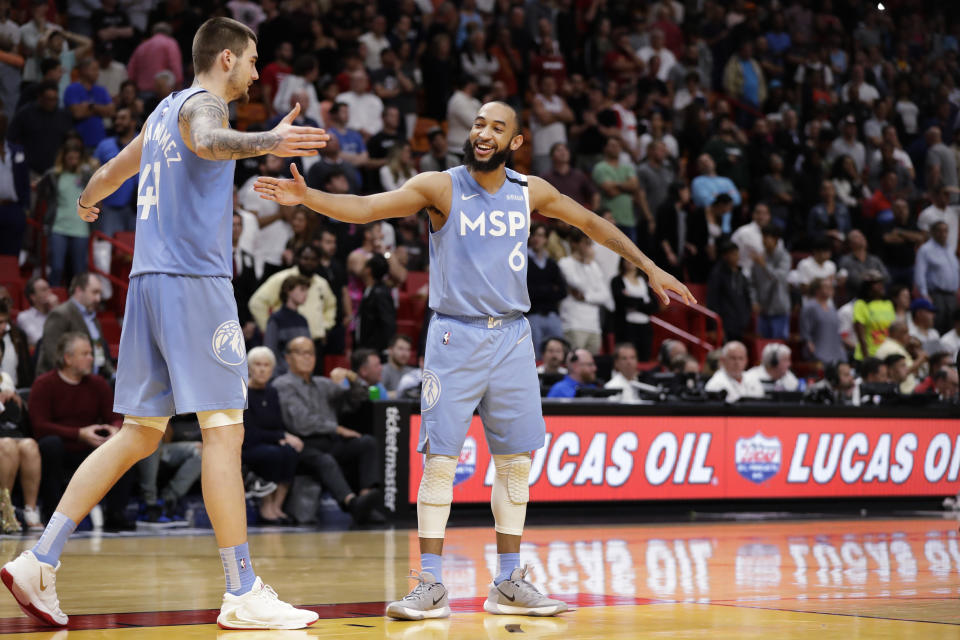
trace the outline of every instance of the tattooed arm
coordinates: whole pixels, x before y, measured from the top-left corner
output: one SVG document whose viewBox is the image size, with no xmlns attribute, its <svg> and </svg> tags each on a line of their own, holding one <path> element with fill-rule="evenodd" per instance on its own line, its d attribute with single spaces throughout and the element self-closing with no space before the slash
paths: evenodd
<svg viewBox="0 0 960 640">
<path fill-rule="evenodd" d="M 322 129 L 292 125 L 300 110 L 299 103 L 272 131 L 244 133 L 229 128 L 227 104 L 221 97 L 209 92 L 202 92 L 191 97 L 183 104 L 179 116 L 179 129 L 189 149 L 202 158 L 209 160 L 233 160 L 269 154 L 285 157 L 316 155 L 318 149 L 323 147 L 329 138 Z"/>
<path fill-rule="evenodd" d="M 548 182 L 536 176 L 528 176 L 531 211 L 535 210 L 548 217 L 560 219 L 581 230 L 594 241 L 610 249 L 637 266 L 647 275 L 649 286 L 660 298 L 666 306 L 670 303 L 666 291 L 674 291 L 687 303 L 697 302 L 687 288 L 674 277 L 661 269 L 648 257 L 621 231 L 613 224 L 583 207 L 570 198 L 562 194 Z"/>
</svg>

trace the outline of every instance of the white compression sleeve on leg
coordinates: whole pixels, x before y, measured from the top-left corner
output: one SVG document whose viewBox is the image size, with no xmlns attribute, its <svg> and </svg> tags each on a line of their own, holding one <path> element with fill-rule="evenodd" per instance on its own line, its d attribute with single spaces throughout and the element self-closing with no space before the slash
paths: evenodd
<svg viewBox="0 0 960 640">
<path fill-rule="evenodd" d="M 496 471 L 491 496 L 491 506 L 495 521 L 495 531 L 507 535 L 522 535 L 525 519 L 526 509 L 529 498 L 529 477 L 531 465 L 531 458 L 529 454 L 518 454 L 514 455 L 493 455 Z"/>
<path fill-rule="evenodd" d="M 444 538 L 446 525 L 449 515 L 453 494 L 452 489 L 458 458 L 454 456 L 436 455 L 427 453 L 424 465 L 423 475 L 419 486 L 417 506 L 419 537 L 424 538 Z"/>
</svg>

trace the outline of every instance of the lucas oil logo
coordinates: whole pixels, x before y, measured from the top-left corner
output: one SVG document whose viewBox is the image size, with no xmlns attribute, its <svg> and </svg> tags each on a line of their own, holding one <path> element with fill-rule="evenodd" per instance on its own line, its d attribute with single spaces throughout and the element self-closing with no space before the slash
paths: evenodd
<svg viewBox="0 0 960 640">
<path fill-rule="evenodd" d="M 213 352 L 222 363 L 232 366 L 239 366 L 245 362 L 246 356 L 245 344 L 240 324 L 235 320 L 231 320 L 221 324 L 214 333 L 212 341 Z"/>
<path fill-rule="evenodd" d="M 475 439 L 471 436 L 467 436 L 461 451 L 455 473 L 454 482 L 454 486 L 464 482 L 474 475 L 477 464 L 477 444 Z"/>
<path fill-rule="evenodd" d="M 782 448 L 780 440 L 775 437 L 768 438 L 758 432 L 752 438 L 739 438 L 736 443 L 735 456 L 736 469 L 741 476 L 754 483 L 761 484 L 777 474 L 780 469 L 782 461 Z"/>
</svg>

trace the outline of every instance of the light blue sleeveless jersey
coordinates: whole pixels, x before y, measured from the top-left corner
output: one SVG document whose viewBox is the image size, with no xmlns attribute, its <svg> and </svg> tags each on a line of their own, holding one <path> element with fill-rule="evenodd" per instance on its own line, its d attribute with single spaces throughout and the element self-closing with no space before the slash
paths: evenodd
<svg viewBox="0 0 960 640">
<path fill-rule="evenodd" d="M 143 141 L 137 198 L 136 246 L 131 274 L 158 273 L 193 276 L 211 276 L 232 277 L 232 229 L 234 161 L 210 161 L 201 158 L 188 149 L 180 134 L 178 124 L 179 112 L 186 100 L 205 89 L 194 87 L 171 95 L 164 99 L 148 118 L 143 130 Z"/>
<path fill-rule="evenodd" d="M 530 306 L 527 284 L 527 245 L 530 228 L 530 206 L 526 176 L 506 168 L 506 179 L 497 194 L 491 194 L 479 185 L 463 165 L 446 170 L 452 181 L 452 197 L 449 216 L 443 227 L 430 235 L 429 307 L 444 315 L 476 317 L 508 315 L 528 311 Z"/>
</svg>

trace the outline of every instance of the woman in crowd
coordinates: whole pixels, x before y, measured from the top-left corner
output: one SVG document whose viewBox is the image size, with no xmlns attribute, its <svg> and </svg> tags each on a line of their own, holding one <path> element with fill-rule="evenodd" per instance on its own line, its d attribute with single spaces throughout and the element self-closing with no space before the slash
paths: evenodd
<svg viewBox="0 0 960 640">
<path fill-rule="evenodd" d="M 910 307 L 912 299 L 911 292 L 911 288 L 905 285 L 899 284 L 893 286 L 890 291 L 890 299 L 893 304 L 895 315 L 895 321 L 907 323 L 910 315 Z"/>
<path fill-rule="evenodd" d="M 21 524 L 15 515 L 11 495 L 17 475 L 19 474 L 24 503 L 24 522 L 31 531 L 43 528 L 37 503 L 41 474 L 41 461 L 40 452 L 36 440 L 25 435 L 21 428 L 25 414 L 25 407 L 15 388 L 11 377 L 5 373 L 0 373 L 0 534 L 20 533 Z M 3 344 L 0 340 L 0 356 L 2 356 Z"/>
<path fill-rule="evenodd" d="M 410 143 L 405 142 L 392 146 L 388 154 L 386 164 L 379 171 L 379 175 L 384 191 L 391 191 L 397 189 L 417 174 L 412 157 L 412 149 Z"/>
<path fill-rule="evenodd" d="M 298 207 L 293 213 L 290 220 L 290 224 L 294 234 L 287 243 L 283 255 L 283 262 L 286 267 L 292 266 L 294 262 L 294 257 L 302 247 L 313 242 L 315 238 L 315 234 L 319 218 L 314 215 L 309 215 L 304 208 Z"/>
<path fill-rule="evenodd" d="M 638 360 L 642 362 L 650 360 L 653 334 L 650 318 L 658 309 L 656 298 L 651 294 L 644 278 L 640 276 L 637 267 L 632 263 L 621 258 L 619 262 L 619 274 L 611 280 L 611 288 L 615 304 L 614 323 L 616 343 L 626 342 L 634 345 Z"/>
<path fill-rule="evenodd" d="M 830 180 L 823 180 L 821 184 L 819 203 L 812 208 L 807 220 L 807 237 L 810 241 L 824 234 L 831 237 L 836 243 L 841 243 L 851 228 L 850 214 L 845 204 L 837 198 L 834 182 Z"/>
</svg>

